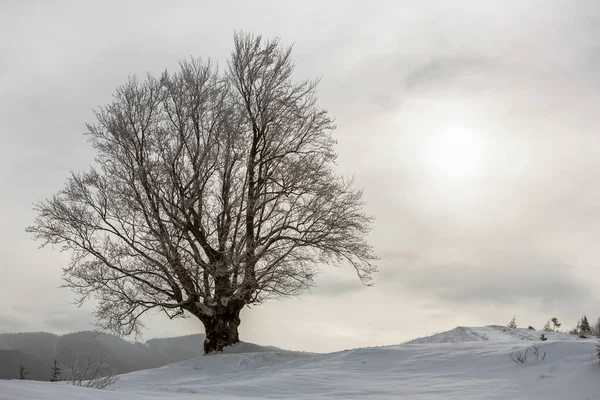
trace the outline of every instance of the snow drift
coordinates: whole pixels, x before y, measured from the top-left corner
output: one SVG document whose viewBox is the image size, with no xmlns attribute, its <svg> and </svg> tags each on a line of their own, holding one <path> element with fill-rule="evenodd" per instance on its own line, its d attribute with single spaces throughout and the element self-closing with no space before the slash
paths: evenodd
<svg viewBox="0 0 600 400">
<path fill-rule="evenodd" d="M 0 399 L 24 400 L 59 399 L 73 400 L 126 399 L 138 400 L 161 399 L 252 399 L 275 398 L 312 399 L 318 398 L 427 399 L 562 399 L 599 399 L 600 366 L 594 358 L 596 340 L 579 338 L 564 333 L 546 332 L 547 341 L 539 341 L 540 331 L 489 326 L 478 328 L 461 327 L 402 345 L 357 349 L 325 354 L 296 352 L 242 343 L 227 349 L 224 354 L 205 356 L 157 368 L 122 375 L 120 380 L 108 389 L 98 390 L 67 386 L 63 383 L 49 383 L 22 381 L 0 381 Z M 513 363 L 509 356 L 512 352 L 524 350 L 534 345 L 547 354 L 544 360 L 531 358 L 524 364 Z"/>
</svg>

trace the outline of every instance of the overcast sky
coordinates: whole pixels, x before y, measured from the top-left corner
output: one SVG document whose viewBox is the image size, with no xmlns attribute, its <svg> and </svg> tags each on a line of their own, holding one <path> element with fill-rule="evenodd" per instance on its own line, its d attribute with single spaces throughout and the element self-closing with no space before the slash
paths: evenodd
<svg viewBox="0 0 600 400">
<path fill-rule="evenodd" d="M 481 1 L 222 1 L 0 1 L 0 305 L 0 332 L 31 331 L 68 332 L 92 328 L 91 303 L 76 309 L 69 289 L 58 289 L 69 256 L 51 248 L 40 249 L 23 230 L 33 220 L 32 204 L 60 190 L 71 170 L 87 169 L 94 155 L 83 134 L 86 122 L 93 122 L 93 109 L 109 102 L 116 87 L 126 81 L 128 75 L 159 72 L 192 55 L 224 62 L 231 50 L 235 29 L 281 38 L 284 44 L 294 44 L 297 79 L 321 77 L 320 104 L 336 118 L 340 173 L 355 174 L 357 185 L 363 188 L 367 211 L 376 217 L 371 239 L 381 259 L 373 288 L 362 287 L 351 268 L 324 268 L 318 288 L 298 298 L 273 301 L 242 313 L 241 340 L 300 350 L 325 351 L 369 345 L 391 344 L 461 325 L 506 324 L 514 314 L 519 325 L 540 327 L 554 314 L 570 329 L 584 313 L 594 320 L 600 315 L 600 183 L 600 4 L 597 0 Z M 154 314 L 148 318 L 144 339 L 201 332 L 201 324 L 195 319 L 171 321 Z"/>
</svg>

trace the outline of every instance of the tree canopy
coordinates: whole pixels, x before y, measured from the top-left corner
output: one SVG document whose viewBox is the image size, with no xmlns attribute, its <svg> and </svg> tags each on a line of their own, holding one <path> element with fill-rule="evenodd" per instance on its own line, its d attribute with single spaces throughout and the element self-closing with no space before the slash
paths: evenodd
<svg viewBox="0 0 600 400">
<path fill-rule="evenodd" d="M 119 334 L 139 333 L 141 315 L 151 309 L 160 309 L 172 318 L 183 316 L 185 311 L 201 319 L 206 330 L 205 352 L 213 351 L 238 341 L 239 311 L 245 306 L 272 298 L 299 293 L 314 284 L 314 276 L 321 264 L 351 264 L 361 281 L 370 285 L 376 257 L 366 238 L 373 220 L 363 212 L 362 192 L 353 188 L 353 181 L 336 174 L 332 118 L 317 105 L 317 80 L 294 82 L 291 48 L 281 47 L 279 40 L 264 40 L 261 36 L 239 33 L 234 36 L 234 48 L 224 71 L 211 62 L 196 58 L 181 62 L 178 72 L 131 79 L 117 90 L 112 103 L 96 111 L 96 122 L 87 126 L 87 135 L 97 154 L 94 167 L 86 172 L 73 172 L 62 191 L 36 205 L 37 217 L 28 231 L 45 244 L 59 245 L 72 254 L 71 262 L 64 270 L 66 285 L 76 291 L 81 302 L 93 294 L 99 302 L 96 312 L 100 326 Z"/>
</svg>

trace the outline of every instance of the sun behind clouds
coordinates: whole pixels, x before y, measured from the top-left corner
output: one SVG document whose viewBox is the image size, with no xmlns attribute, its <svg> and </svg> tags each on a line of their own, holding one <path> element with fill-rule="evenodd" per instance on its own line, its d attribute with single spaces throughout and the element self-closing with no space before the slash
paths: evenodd
<svg viewBox="0 0 600 400">
<path fill-rule="evenodd" d="M 431 140 L 428 146 L 427 152 L 428 162 L 431 166 L 435 174 L 449 178 L 468 178 L 480 175 L 482 171 L 483 158 L 481 141 L 477 135 L 473 132 L 463 128 L 452 128 L 443 131 L 435 135 Z"/>
</svg>

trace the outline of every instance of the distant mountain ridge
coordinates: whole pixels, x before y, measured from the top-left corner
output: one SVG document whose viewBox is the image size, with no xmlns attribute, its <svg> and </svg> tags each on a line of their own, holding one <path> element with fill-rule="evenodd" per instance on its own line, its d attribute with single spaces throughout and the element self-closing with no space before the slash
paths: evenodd
<svg viewBox="0 0 600 400">
<path fill-rule="evenodd" d="M 91 358 L 103 351 L 108 356 L 107 361 L 111 368 L 115 368 L 121 373 L 126 373 L 143 369 L 159 367 L 164 365 L 197 357 L 203 354 L 203 346 L 204 334 L 198 334 L 168 338 L 150 339 L 144 343 L 138 342 L 132 343 L 113 335 L 88 331 L 60 335 L 42 332 L 16 333 L 0 334 L 0 379 L 18 379 L 19 373 L 19 366 L 22 360 L 29 373 L 28 379 L 46 381 L 50 379 L 52 364 L 56 358 L 58 365 L 67 366 L 74 355 L 85 358 Z"/>
</svg>

